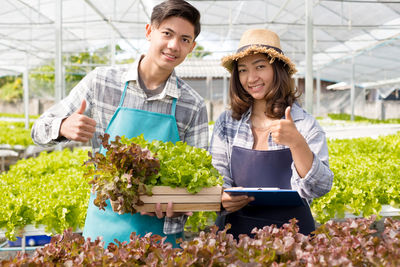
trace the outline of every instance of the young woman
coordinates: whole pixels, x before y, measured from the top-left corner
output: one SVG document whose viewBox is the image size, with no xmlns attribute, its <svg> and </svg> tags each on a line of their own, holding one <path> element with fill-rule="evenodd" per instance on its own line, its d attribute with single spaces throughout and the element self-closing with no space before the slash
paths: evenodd
<svg viewBox="0 0 400 267">
<path fill-rule="evenodd" d="M 222 228 L 228 223 L 232 225 L 230 231 L 236 238 L 241 234 L 251 235 L 251 231 L 254 227 L 261 228 L 266 225 L 274 224 L 280 226 L 293 218 L 297 218 L 301 233 L 308 234 L 315 229 L 314 222 L 309 206 L 313 198 L 319 197 L 329 192 L 332 184 L 333 174 L 329 168 L 328 157 L 328 150 L 324 131 L 313 117 L 301 108 L 296 100 L 299 96 L 296 91 L 291 75 L 296 72 L 295 65 L 282 52 L 279 38 L 275 33 L 265 29 L 254 29 L 246 31 L 242 36 L 237 53 L 222 58 L 222 65 L 231 72 L 230 87 L 230 110 L 223 112 L 215 123 L 210 148 L 214 165 L 224 177 L 224 187 L 276 187 L 296 190 L 307 203 L 303 206 L 252 206 L 251 203 L 254 199 L 245 195 L 231 195 L 225 191 L 222 195 L 223 210 L 216 223 Z"/>
</svg>

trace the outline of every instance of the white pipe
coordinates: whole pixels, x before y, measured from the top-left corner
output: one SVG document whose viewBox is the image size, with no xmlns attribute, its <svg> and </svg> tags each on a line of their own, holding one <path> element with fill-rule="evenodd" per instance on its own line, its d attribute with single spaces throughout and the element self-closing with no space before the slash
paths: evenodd
<svg viewBox="0 0 400 267">
<path fill-rule="evenodd" d="M 306 63 L 305 96 L 305 108 L 308 113 L 312 114 L 313 110 L 313 15 L 312 17 L 313 1 L 311 0 L 306 0 L 306 11 L 305 9 L 306 17 L 306 28 L 305 30 L 306 34 L 305 39 L 306 37 Z"/>
</svg>

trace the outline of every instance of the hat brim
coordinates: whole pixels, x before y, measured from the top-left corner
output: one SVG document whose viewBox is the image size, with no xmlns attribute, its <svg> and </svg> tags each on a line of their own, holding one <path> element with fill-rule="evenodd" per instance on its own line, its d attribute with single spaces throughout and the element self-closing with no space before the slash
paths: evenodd
<svg viewBox="0 0 400 267">
<path fill-rule="evenodd" d="M 233 67 L 233 63 L 239 59 L 244 57 L 250 55 L 261 53 L 267 54 L 271 59 L 271 63 L 276 59 L 277 59 L 283 62 L 288 68 L 288 72 L 291 76 L 292 75 L 297 72 L 297 70 L 295 66 L 291 61 L 289 58 L 272 48 L 268 48 L 254 45 L 246 49 L 235 54 L 226 56 L 221 59 L 221 63 L 223 67 L 225 67 L 231 74 Z"/>
</svg>

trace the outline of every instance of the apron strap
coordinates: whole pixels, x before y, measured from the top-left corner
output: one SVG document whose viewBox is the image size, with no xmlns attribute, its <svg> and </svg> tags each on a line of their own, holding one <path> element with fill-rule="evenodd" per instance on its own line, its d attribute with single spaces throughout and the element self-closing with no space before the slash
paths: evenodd
<svg viewBox="0 0 400 267">
<path fill-rule="evenodd" d="M 120 102 L 118 107 L 122 107 L 122 103 L 123 104 L 126 92 L 126 90 L 129 82 L 128 80 L 125 84 L 125 86 L 123 92 L 121 96 Z"/>
<path fill-rule="evenodd" d="M 177 100 L 176 98 L 173 98 L 171 109 L 171 115 L 175 117 L 176 108 L 176 104 Z"/>
<path fill-rule="evenodd" d="M 173 98 L 173 100 L 171 108 L 171 115 L 175 117 L 176 107 L 177 98 Z M 178 79 L 176 76 L 176 86 L 179 90 L 179 86 Z"/>
</svg>

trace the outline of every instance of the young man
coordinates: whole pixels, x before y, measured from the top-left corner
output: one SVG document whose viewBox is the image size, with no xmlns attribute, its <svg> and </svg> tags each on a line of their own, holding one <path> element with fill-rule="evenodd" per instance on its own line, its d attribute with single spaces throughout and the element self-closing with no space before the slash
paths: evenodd
<svg viewBox="0 0 400 267">
<path fill-rule="evenodd" d="M 67 97 L 44 113 L 36 122 L 32 129 L 32 138 L 38 145 L 52 145 L 70 140 L 84 142 L 91 141 L 93 152 L 99 152 L 101 144 L 99 136 L 107 132 L 113 138 L 117 135 L 130 138 L 142 134 L 149 140 L 153 139 L 176 142 L 180 140 L 196 147 L 206 148 L 208 144 L 208 132 L 207 113 L 204 101 L 189 85 L 175 75 L 174 68 L 182 62 L 195 46 L 195 39 L 200 32 L 200 15 L 197 9 L 184 0 L 168 0 L 154 7 L 151 17 L 151 23 L 146 26 L 146 38 L 150 43 L 148 53 L 135 62 L 129 69 L 115 67 L 97 68 L 86 76 L 71 92 Z M 169 242 L 175 244 L 175 239 L 182 236 L 186 216 L 172 213 L 172 203 L 169 203 L 166 216 L 160 209 L 158 204 L 156 214 L 118 214 L 113 211 L 110 204 L 106 207 L 106 211 L 99 210 L 93 203 L 94 195 L 91 195 L 83 235 L 94 239 L 98 236 L 102 236 L 106 246 L 116 238 L 120 241 L 128 241 L 132 231 L 142 236 L 148 232 L 165 236 Z"/>
</svg>

